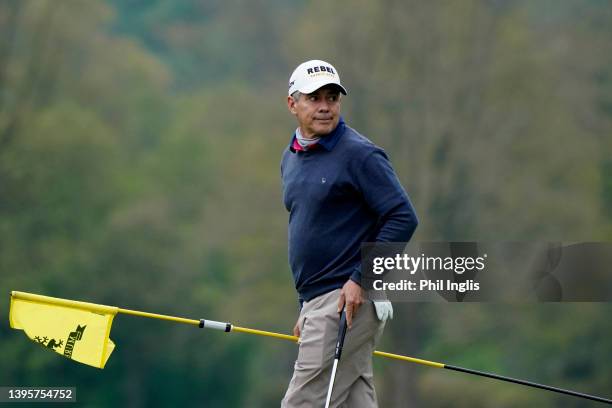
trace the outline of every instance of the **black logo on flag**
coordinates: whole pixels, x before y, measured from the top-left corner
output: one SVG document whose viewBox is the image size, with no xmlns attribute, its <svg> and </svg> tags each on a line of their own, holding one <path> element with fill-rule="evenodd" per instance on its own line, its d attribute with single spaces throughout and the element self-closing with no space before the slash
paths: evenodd
<svg viewBox="0 0 612 408">
<path fill-rule="evenodd" d="M 86 326 L 82 326 L 78 325 L 74 332 L 70 332 L 68 337 L 64 351 L 64 356 L 71 358 L 74 348 L 75 342 L 81 340 Z"/>
<path fill-rule="evenodd" d="M 49 340 L 47 336 L 42 337 L 41 339 L 38 335 L 33 339 L 40 344 L 48 348 L 55 350 L 55 348 L 60 347 L 63 345 L 63 339 L 58 342 L 54 339 Z"/>
</svg>

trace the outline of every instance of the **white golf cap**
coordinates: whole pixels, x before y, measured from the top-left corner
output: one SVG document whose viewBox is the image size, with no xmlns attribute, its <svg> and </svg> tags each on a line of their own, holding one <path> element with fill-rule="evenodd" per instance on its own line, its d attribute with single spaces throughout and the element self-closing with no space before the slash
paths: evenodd
<svg viewBox="0 0 612 408">
<path fill-rule="evenodd" d="M 290 77 L 288 95 L 290 95 L 297 91 L 305 94 L 309 94 L 326 85 L 332 84 L 337 85 L 342 93 L 346 95 L 348 91 L 340 84 L 340 78 L 336 69 L 330 63 L 320 60 L 310 60 L 299 65 L 294 71 Z"/>
</svg>

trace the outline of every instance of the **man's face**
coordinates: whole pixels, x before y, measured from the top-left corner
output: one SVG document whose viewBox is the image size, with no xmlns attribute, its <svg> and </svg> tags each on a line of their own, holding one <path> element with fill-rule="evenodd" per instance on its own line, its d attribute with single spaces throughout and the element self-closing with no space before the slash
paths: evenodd
<svg viewBox="0 0 612 408">
<path fill-rule="evenodd" d="M 303 136 L 309 138 L 324 136 L 332 132 L 336 127 L 339 121 L 340 115 L 340 93 L 337 87 L 332 86 L 325 86 L 309 94 L 304 94 L 296 101 L 290 95 L 288 98 L 288 108 L 296 117 Z"/>
</svg>

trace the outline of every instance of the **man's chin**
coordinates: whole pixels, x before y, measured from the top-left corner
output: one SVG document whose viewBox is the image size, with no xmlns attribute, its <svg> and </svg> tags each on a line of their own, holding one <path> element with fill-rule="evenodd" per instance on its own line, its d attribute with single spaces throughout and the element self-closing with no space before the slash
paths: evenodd
<svg viewBox="0 0 612 408">
<path fill-rule="evenodd" d="M 320 135 L 324 136 L 330 133 L 334 130 L 336 124 L 332 121 L 328 122 L 330 123 L 318 123 L 314 128 L 315 132 Z"/>
</svg>

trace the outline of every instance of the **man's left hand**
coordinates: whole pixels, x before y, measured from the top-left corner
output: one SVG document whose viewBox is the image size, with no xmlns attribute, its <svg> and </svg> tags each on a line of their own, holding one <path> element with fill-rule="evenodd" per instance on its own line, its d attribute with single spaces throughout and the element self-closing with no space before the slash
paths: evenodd
<svg viewBox="0 0 612 408">
<path fill-rule="evenodd" d="M 347 321 L 347 323 L 349 330 L 352 326 L 352 318 L 364 301 L 363 298 L 363 292 L 361 286 L 355 282 L 349 279 L 344 285 L 341 290 L 340 297 L 338 303 L 338 311 L 339 313 L 344 305 Z"/>
</svg>

